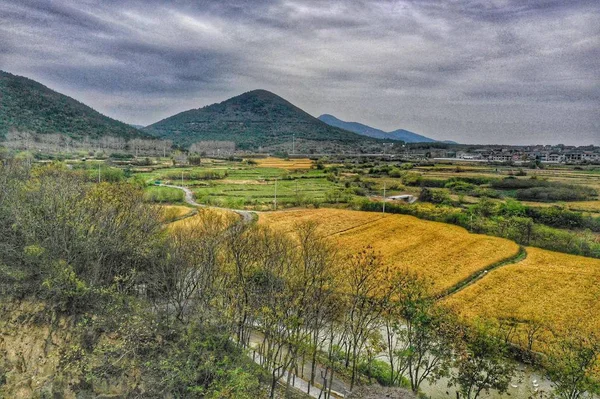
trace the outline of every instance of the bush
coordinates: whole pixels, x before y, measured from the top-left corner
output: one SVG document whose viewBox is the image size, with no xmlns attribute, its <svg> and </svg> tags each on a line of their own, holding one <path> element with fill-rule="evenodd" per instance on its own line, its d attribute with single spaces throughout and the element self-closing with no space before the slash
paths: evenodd
<svg viewBox="0 0 600 399">
<path fill-rule="evenodd" d="M 41 296 L 48 301 L 55 310 L 68 315 L 80 314 L 89 309 L 94 300 L 96 295 L 91 289 L 83 280 L 79 279 L 73 268 L 61 261 L 54 266 L 50 272 L 50 276 L 43 281 L 42 286 L 44 289 Z"/>
<path fill-rule="evenodd" d="M 543 202 L 566 201 L 580 201 L 590 199 L 595 194 L 594 190 L 585 187 L 564 185 L 563 187 L 534 187 L 517 191 L 516 198 L 520 200 Z"/>
<path fill-rule="evenodd" d="M 365 361 L 359 363 L 358 367 L 358 371 L 370 379 L 374 379 L 378 383 L 383 386 L 392 386 L 391 375 L 391 369 L 390 365 L 386 362 L 381 360 L 373 360 L 370 364 Z M 406 377 L 400 376 L 401 381 L 399 386 L 407 388 L 411 386 Z"/>
<path fill-rule="evenodd" d="M 450 181 L 446 183 L 444 187 L 451 190 L 452 192 L 461 193 L 468 193 L 474 190 L 475 186 L 472 184 L 466 182 L 460 181 Z"/>
<path fill-rule="evenodd" d="M 188 157 L 188 161 L 190 165 L 194 165 L 196 166 L 201 164 L 201 156 L 191 155 L 189 156 Z"/>
<path fill-rule="evenodd" d="M 421 190 L 419 198 L 420 201 L 433 203 L 434 204 L 451 204 L 452 202 L 447 192 L 443 190 L 438 190 L 425 188 Z"/>
<path fill-rule="evenodd" d="M 146 202 L 165 203 L 174 203 L 183 202 L 185 196 L 184 192 L 176 188 L 168 187 L 153 186 L 146 189 L 144 195 L 144 199 Z"/>
</svg>

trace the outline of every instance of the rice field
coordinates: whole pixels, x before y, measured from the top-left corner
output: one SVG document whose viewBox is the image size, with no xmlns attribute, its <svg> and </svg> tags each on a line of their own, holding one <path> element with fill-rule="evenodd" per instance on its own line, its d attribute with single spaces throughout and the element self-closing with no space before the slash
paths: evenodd
<svg viewBox="0 0 600 399">
<path fill-rule="evenodd" d="M 571 322 L 580 320 L 586 322 L 590 329 L 600 330 L 600 260 L 548 251 L 536 248 L 527 248 L 528 258 L 518 263 L 505 266 L 491 272 L 484 278 L 458 292 L 444 301 L 463 316 L 471 319 L 477 317 L 500 319 L 513 318 L 527 323 L 542 321 L 548 322 L 553 328 L 568 329 Z"/>
<path fill-rule="evenodd" d="M 378 213 L 331 209 L 316 209 L 261 213 L 258 222 L 289 233 L 295 224 L 304 221 L 315 221 L 319 223 L 323 233 L 335 240 L 341 250 L 347 254 L 354 253 L 369 245 L 391 266 L 398 270 L 407 270 L 418 273 L 432 281 L 434 291 L 440 292 L 457 284 L 474 273 L 483 269 L 490 265 L 516 255 L 519 250 L 518 245 L 511 241 L 494 237 L 472 234 L 460 227 L 440 223 L 421 220 L 411 216 L 401 215 L 383 215 Z"/>
<path fill-rule="evenodd" d="M 290 170 L 309 169 L 313 166 L 313 162 L 309 159 L 305 158 L 299 159 L 284 159 L 272 157 L 266 157 L 268 158 L 256 159 L 257 166 L 262 167 L 277 168 L 281 169 Z"/>
</svg>

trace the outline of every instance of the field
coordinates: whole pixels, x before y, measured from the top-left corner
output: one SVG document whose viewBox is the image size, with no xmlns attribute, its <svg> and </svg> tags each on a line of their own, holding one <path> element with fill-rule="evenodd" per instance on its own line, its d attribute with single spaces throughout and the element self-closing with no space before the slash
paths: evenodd
<svg viewBox="0 0 600 399">
<path fill-rule="evenodd" d="M 180 190 L 175 188 L 155 186 L 147 187 L 144 193 L 145 200 L 149 202 L 160 203 L 179 203 L 183 202 L 184 198 L 184 193 Z"/>
<path fill-rule="evenodd" d="M 309 159 L 305 158 L 299 159 L 290 159 L 284 160 L 279 158 L 270 157 L 266 158 L 262 158 L 256 160 L 258 166 L 263 167 L 279 168 L 289 170 L 309 169 L 313 166 L 313 162 Z"/>
<path fill-rule="evenodd" d="M 335 202 L 342 199 L 343 184 L 330 180 L 322 170 L 309 169 L 310 160 L 297 160 L 287 161 L 274 158 L 265 158 L 256 162 L 265 162 L 261 165 L 254 165 L 243 162 L 224 161 L 206 162 L 199 166 L 159 168 L 155 170 L 138 173 L 141 178 L 149 184 L 157 181 L 170 184 L 187 186 L 193 191 L 198 202 L 204 204 L 224 207 L 263 210 L 273 209 L 276 193 L 278 208 L 327 202 Z M 184 196 L 180 190 L 151 186 L 146 189 L 148 200 L 154 202 L 181 202 Z M 353 196 L 344 194 L 344 201 Z"/>
<path fill-rule="evenodd" d="M 411 216 L 399 215 L 384 215 L 375 213 L 330 209 L 318 209 L 260 213 L 259 222 L 283 231 L 289 231 L 297 223 L 305 221 L 315 221 L 319 223 L 323 233 L 331 237 L 345 253 L 354 253 L 369 245 L 382 256 L 383 260 L 399 270 L 408 269 L 432 280 L 434 291 L 440 292 L 450 288 L 477 272 L 493 264 L 516 255 L 520 248 L 513 242 L 498 238 L 468 233 L 465 229 L 451 225 L 421 220 Z"/>
<path fill-rule="evenodd" d="M 447 299 L 446 303 L 467 318 L 483 317 L 502 318 L 515 318 L 524 322 L 539 321 L 548 321 L 553 327 L 568 328 L 570 322 L 577 320 L 589 322 L 591 329 L 600 330 L 600 260 L 564 254 L 533 248 L 527 248 L 528 258 L 518 263 L 505 266 L 491 272 L 484 278 Z"/>
</svg>

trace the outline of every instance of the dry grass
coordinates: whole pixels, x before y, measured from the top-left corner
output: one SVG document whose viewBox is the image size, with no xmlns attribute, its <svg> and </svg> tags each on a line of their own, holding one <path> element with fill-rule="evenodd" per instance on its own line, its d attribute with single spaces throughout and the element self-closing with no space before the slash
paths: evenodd
<svg viewBox="0 0 600 399">
<path fill-rule="evenodd" d="M 512 256 L 518 252 L 518 246 L 510 241 L 488 236 L 471 234 L 461 227 L 440 223 L 424 221 L 411 216 L 399 215 L 384 215 L 376 213 L 329 209 L 319 209 L 264 213 L 260 215 L 259 222 L 287 232 L 291 231 L 296 223 L 304 221 L 317 221 L 324 232 L 337 242 L 339 248 L 345 253 L 354 253 L 369 245 L 380 254 L 385 262 L 399 270 L 408 269 L 432 280 L 435 290 L 439 292 L 451 287 L 487 266 Z"/>
<path fill-rule="evenodd" d="M 257 165 L 260 167 L 278 168 L 283 169 L 290 170 L 305 169 L 309 169 L 313 166 L 313 162 L 309 159 L 305 158 L 301 159 L 291 159 L 287 160 L 271 157 L 267 157 L 269 158 L 256 159 Z"/>
<path fill-rule="evenodd" d="M 574 321 L 581 320 L 594 329 L 600 329 L 600 260 L 548 251 L 536 248 L 527 248 L 528 256 L 524 261 L 492 271 L 483 279 L 448 298 L 445 302 L 463 316 L 469 318 L 481 317 L 498 319 L 513 318 L 526 322 L 537 321 L 544 321 L 554 328 L 565 329 Z"/>
<path fill-rule="evenodd" d="M 163 210 L 162 221 L 165 222 L 169 222 L 180 218 L 193 212 L 194 210 L 191 208 L 186 206 L 166 205 L 160 205 L 159 207 Z"/>
<path fill-rule="evenodd" d="M 198 208 L 198 212 L 196 215 L 174 222 L 169 225 L 169 228 L 173 228 L 188 227 L 196 225 L 200 219 L 209 216 L 221 216 L 229 218 L 236 221 L 239 216 L 235 212 L 224 209 L 208 208 Z"/>
</svg>

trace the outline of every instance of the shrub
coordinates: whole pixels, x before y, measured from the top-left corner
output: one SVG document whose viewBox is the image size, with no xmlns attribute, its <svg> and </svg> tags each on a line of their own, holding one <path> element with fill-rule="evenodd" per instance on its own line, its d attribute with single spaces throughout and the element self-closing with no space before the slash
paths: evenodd
<svg viewBox="0 0 600 399">
<path fill-rule="evenodd" d="M 182 190 L 170 187 L 166 187 L 155 186 L 147 188 L 144 194 L 144 199 L 146 202 L 165 203 L 174 203 L 183 202 L 184 198 L 184 194 Z"/>
<path fill-rule="evenodd" d="M 451 204 L 452 202 L 447 192 L 443 190 L 438 190 L 425 188 L 421 190 L 419 198 L 420 201 L 433 203 L 434 204 Z"/>
<path fill-rule="evenodd" d="M 444 187 L 451 190 L 452 192 L 463 193 L 468 193 L 474 190 L 475 186 L 472 184 L 462 181 L 454 180 L 456 181 L 450 181 L 446 183 Z"/>
<path fill-rule="evenodd" d="M 568 186 L 566 185 L 562 187 L 534 187 L 517 191 L 516 198 L 520 200 L 544 202 L 565 201 L 580 201 L 589 199 L 595 194 L 594 190 L 578 186 Z"/>
<path fill-rule="evenodd" d="M 391 375 L 391 369 L 390 365 L 386 362 L 381 360 L 373 360 L 370 364 L 365 361 L 359 363 L 358 367 L 358 371 L 370 379 L 374 379 L 378 383 L 383 386 L 392 386 Z M 401 380 L 399 386 L 407 388 L 410 387 L 410 384 L 406 378 L 400 375 Z"/>
</svg>

